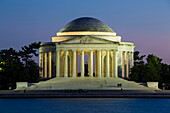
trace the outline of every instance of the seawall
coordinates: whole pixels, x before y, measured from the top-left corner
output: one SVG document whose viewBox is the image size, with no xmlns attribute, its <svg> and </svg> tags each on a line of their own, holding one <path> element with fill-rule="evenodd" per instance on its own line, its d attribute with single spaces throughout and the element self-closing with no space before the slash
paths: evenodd
<svg viewBox="0 0 170 113">
<path fill-rule="evenodd" d="M 85 89 L 71 90 L 67 89 L 65 90 L 1 90 L 0 93 L 0 98 L 170 98 L 170 91 L 168 90 L 151 90 L 153 91 L 147 90 L 83 90 Z"/>
</svg>

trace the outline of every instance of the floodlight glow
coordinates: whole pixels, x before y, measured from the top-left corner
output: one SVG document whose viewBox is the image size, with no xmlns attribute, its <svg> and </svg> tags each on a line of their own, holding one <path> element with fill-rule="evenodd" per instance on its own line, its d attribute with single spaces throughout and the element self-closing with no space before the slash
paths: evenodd
<svg viewBox="0 0 170 113">
<path fill-rule="evenodd" d="M 87 31 L 83 32 L 84 31 L 80 32 L 59 32 L 58 31 L 57 36 L 61 36 L 72 35 L 97 35 L 110 36 L 116 36 L 116 33 L 108 32 L 93 32 Z"/>
</svg>

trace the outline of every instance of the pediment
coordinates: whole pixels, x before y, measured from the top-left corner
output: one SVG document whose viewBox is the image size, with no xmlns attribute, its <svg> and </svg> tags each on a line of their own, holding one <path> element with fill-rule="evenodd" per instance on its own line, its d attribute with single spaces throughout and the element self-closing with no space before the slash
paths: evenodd
<svg viewBox="0 0 170 113">
<path fill-rule="evenodd" d="M 80 37 L 71 39 L 61 42 L 62 43 L 76 44 L 103 44 L 114 43 L 114 42 L 107 40 L 103 39 L 90 36 L 84 36 Z"/>
</svg>

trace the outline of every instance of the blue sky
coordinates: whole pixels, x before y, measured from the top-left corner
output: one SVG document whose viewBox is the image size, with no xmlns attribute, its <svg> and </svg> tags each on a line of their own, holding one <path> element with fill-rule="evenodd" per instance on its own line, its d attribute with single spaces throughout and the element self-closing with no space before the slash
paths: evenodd
<svg viewBox="0 0 170 113">
<path fill-rule="evenodd" d="M 90 17 L 94 17 L 102 21 L 114 30 L 118 35 L 122 36 L 122 41 L 127 41 L 135 43 L 136 47 L 135 50 L 141 51 L 141 54 L 147 54 L 152 53 L 161 58 L 162 58 L 164 63 L 170 64 L 170 8 L 170 1 L 166 0 L 104 0 L 0 0 L 0 49 L 4 49 L 12 47 L 18 49 L 22 46 L 27 45 L 31 43 L 36 41 L 47 42 L 51 42 L 51 37 L 56 35 L 56 33 L 70 21 L 79 17 L 83 17 L 87 16 Z"/>
</svg>

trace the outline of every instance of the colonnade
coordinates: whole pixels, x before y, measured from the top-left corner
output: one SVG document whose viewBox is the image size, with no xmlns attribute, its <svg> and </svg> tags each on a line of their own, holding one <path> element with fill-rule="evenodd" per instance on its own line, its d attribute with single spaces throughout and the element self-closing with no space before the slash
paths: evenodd
<svg viewBox="0 0 170 113">
<path fill-rule="evenodd" d="M 120 56 L 122 60 L 121 59 L 122 71 L 122 78 L 129 78 L 130 70 L 130 68 L 132 68 L 134 64 L 133 61 L 134 63 L 133 58 L 134 57 L 133 54 L 135 53 L 127 51 L 122 51 Z"/>
<path fill-rule="evenodd" d="M 41 72 L 40 70 L 41 74 L 40 72 L 41 78 L 51 78 L 52 76 L 52 52 L 50 51 L 48 52 L 41 52 L 39 55 L 40 59 L 39 64 L 40 62 L 39 66 L 40 64 Z"/>
<path fill-rule="evenodd" d="M 130 68 L 132 68 L 133 64 L 133 52 L 126 51 L 122 51 L 118 57 L 118 52 L 120 52 L 121 51 L 113 50 L 88 50 L 89 62 L 89 77 L 94 77 L 93 72 L 93 60 L 95 60 L 95 77 L 100 77 L 98 78 L 105 77 L 118 77 L 118 59 L 120 56 L 121 60 L 122 69 L 122 73 L 121 77 L 124 78 L 129 78 Z M 62 50 L 56 50 L 56 77 L 61 77 L 61 61 L 63 60 L 63 75 L 62 77 L 68 77 L 68 65 L 70 65 L 72 66 L 70 74 L 69 78 L 70 77 L 74 77 L 74 78 L 78 77 L 77 74 L 77 65 L 78 60 L 77 59 L 78 51 L 79 51 L 81 58 L 81 76 L 79 77 L 85 77 L 84 73 L 84 60 L 85 52 L 87 52 L 87 50 L 64 50 L 63 59 L 61 59 L 61 54 L 60 56 Z M 41 70 L 41 77 L 44 78 L 51 78 L 52 76 L 52 52 L 42 52 L 41 54 L 40 52 L 41 61 L 40 66 L 42 67 Z M 71 51 L 71 64 L 68 63 L 68 59 L 69 51 Z M 103 61 L 102 57 L 104 56 L 103 51 L 105 51 L 105 56 L 106 60 L 105 61 L 105 65 L 102 63 Z M 93 59 L 93 57 L 94 53 L 96 57 L 95 58 L 97 59 Z M 102 70 L 102 67 L 106 68 L 105 69 L 105 71 Z M 111 75 L 111 70 L 113 74 L 113 76 L 111 76 Z M 112 66 L 111 67 L 111 62 L 113 62 Z M 109 59 L 112 58 L 114 59 Z M 113 52 L 110 52 L 111 51 Z"/>
</svg>

